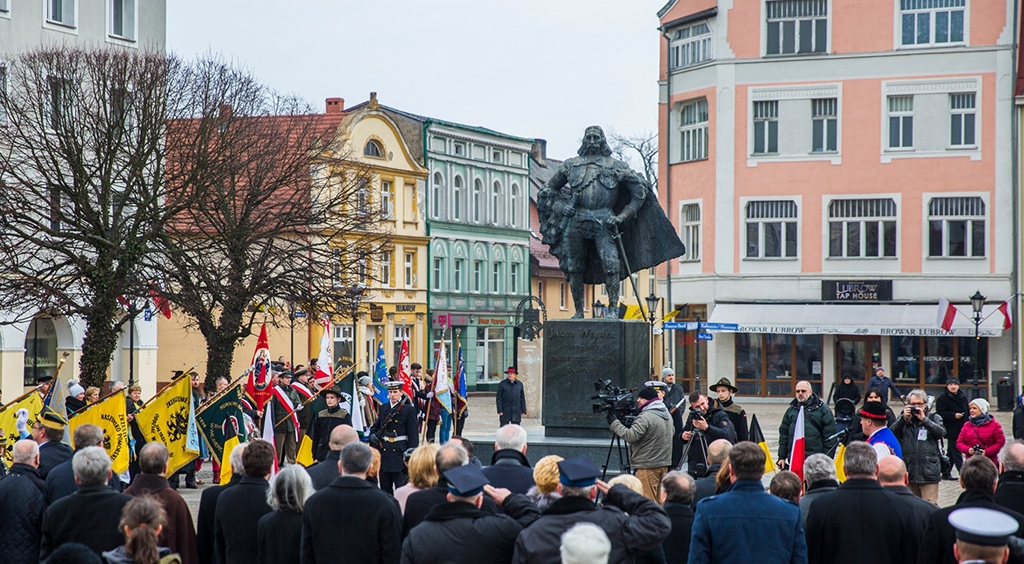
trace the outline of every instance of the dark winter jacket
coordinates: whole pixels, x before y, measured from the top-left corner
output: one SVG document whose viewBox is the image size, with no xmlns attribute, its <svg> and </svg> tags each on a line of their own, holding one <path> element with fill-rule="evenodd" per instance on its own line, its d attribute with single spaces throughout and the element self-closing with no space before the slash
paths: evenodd
<svg viewBox="0 0 1024 564">
<path fill-rule="evenodd" d="M 441 505 L 447 502 L 448 489 L 446 480 L 442 475 L 435 487 L 414 492 L 406 500 L 402 524 L 402 537 L 406 536 L 413 528 L 421 523 L 435 506 Z M 489 496 L 484 496 L 481 509 L 486 512 L 496 514 L 500 512 L 497 506 Z"/>
<path fill-rule="evenodd" d="M 935 411 L 942 419 L 947 432 L 947 438 L 954 440 L 959 437 L 960 432 L 963 426 L 967 422 L 969 415 L 969 401 L 962 390 L 958 390 L 956 395 L 951 394 L 947 391 L 936 398 L 935 405 Z M 961 414 L 961 418 L 956 418 L 957 413 Z"/>
<path fill-rule="evenodd" d="M 940 447 L 940 442 L 946 435 L 946 430 L 942 423 L 942 419 L 936 414 L 932 414 L 920 421 L 912 415 L 910 423 L 901 414 L 891 428 L 899 443 L 911 483 L 937 483 L 941 480 Z M 927 440 L 918 440 L 923 429 L 926 433 Z"/>
<path fill-rule="evenodd" d="M 71 459 L 74 453 L 70 447 L 58 441 L 48 441 L 40 445 L 39 449 L 40 462 L 38 468 L 40 476 L 45 480 L 50 470 L 51 470 L 62 463 Z"/>
<path fill-rule="evenodd" d="M 809 485 L 806 491 L 801 497 L 799 503 L 801 510 L 803 522 L 806 523 L 811 504 L 817 499 L 827 493 L 838 489 L 839 483 L 837 480 L 828 479 L 817 481 Z"/>
<path fill-rule="evenodd" d="M 836 386 L 832 401 L 843 399 L 849 399 L 855 404 L 860 403 L 861 395 L 859 387 L 854 383 L 846 384 L 841 382 Z"/>
<path fill-rule="evenodd" d="M 719 408 L 710 408 L 708 413 L 704 414 L 704 418 L 708 424 L 707 430 L 703 432 L 707 444 L 719 439 L 726 439 L 732 443 L 736 443 L 736 434 L 728 415 Z M 699 464 L 703 466 L 708 456 L 701 441 L 695 435 L 690 437 L 694 443 L 689 449 L 687 454 L 688 468 L 693 469 Z M 696 431 L 693 425 L 694 413 L 691 409 L 684 425 L 684 431 Z M 688 442 L 683 440 L 684 445 Z"/>
<path fill-rule="evenodd" d="M 196 541 L 196 533 L 191 513 L 187 504 L 180 494 L 170 487 L 167 479 L 159 475 L 142 473 L 138 475 L 130 487 L 125 490 L 126 494 L 134 497 L 141 495 L 152 495 L 162 503 L 167 516 L 167 521 L 159 537 L 160 545 L 166 547 L 180 556 L 184 564 L 199 564 L 198 551 Z"/>
<path fill-rule="evenodd" d="M 513 449 L 501 449 L 494 453 L 491 460 L 491 465 L 483 469 L 483 473 L 488 479 L 493 487 L 509 489 L 512 493 L 525 494 L 535 485 L 532 469 L 524 454 Z"/>
<path fill-rule="evenodd" d="M 268 482 L 261 477 L 246 475 L 237 484 L 223 491 L 217 500 L 214 522 L 214 561 L 218 564 L 252 564 L 259 561 L 259 547 L 256 541 L 259 518 L 273 510 L 267 503 Z"/>
<path fill-rule="evenodd" d="M 321 461 L 325 460 L 330 452 L 329 444 L 331 432 L 339 425 L 351 425 L 352 421 L 349 412 L 343 409 L 339 405 L 334 408 L 329 408 L 319 411 L 310 431 L 310 436 L 313 446 L 313 453 L 315 461 Z"/>
<path fill-rule="evenodd" d="M 504 515 L 485 512 L 468 503 L 460 502 L 451 502 L 436 506 L 427 515 L 423 522 L 412 530 L 403 542 L 401 563 L 406 564 L 474 564 L 482 562 L 500 564 L 511 563 L 515 542 L 522 528 L 536 520 L 540 515 L 539 511 L 525 496 L 514 494 L 505 499 L 503 505 Z M 466 543 L 471 538 L 474 549 L 470 550 L 457 549 Z"/>
<path fill-rule="evenodd" d="M 883 486 L 884 489 L 895 494 L 908 503 L 913 511 L 917 528 L 916 533 L 916 538 L 922 538 L 933 513 L 938 509 L 936 506 L 915 495 L 907 486 Z"/>
<path fill-rule="evenodd" d="M 301 552 L 303 564 L 317 564 L 340 563 L 395 564 L 400 560 L 402 518 L 397 500 L 357 476 L 338 476 L 327 488 L 317 492 L 307 500 L 303 512 Z"/>
<path fill-rule="evenodd" d="M 881 394 L 884 403 L 888 403 L 890 398 L 889 391 L 891 391 L 894 398 L 900 398 L 905 394 L 902 394 L 891 379 L 887 377 L 880 377 L 876 375 L 870 378 L 867 386 L 867 390 L 878 389 Z"/>
<path fill-rule="evenodd" d="M 936 510 L 932 515 L 922 539 L 920 552 L 916 562 L 920 564 L 956 564 L 958 560 L 954 557 L 953 548 L 956 540 L 955 529 L 948 522 L 949 514 L 958 509 L 976 507 L 992 509 L 1008 514 L 1018 522 L 1018 529 L 1014 536 L 1024 539 L 1024 515 L 1005 508 L 995 503 L 991 493 L 977 489 L 968 489 L 961 494 L 955 505 Z"/>
<path fill-rule="evenodd" d="M 76 542 L 86 545 L 98 555 L 105 551 L 112 550 L 124 544 L 125 540 L 119 526 L 122 509 L 132 498 L 127 495 L 111 490 L 105 483 L 100 485 L 80 487 L 76 493 L 61 499 L 48 507 L 44 514 L 39 559 L 44 561 L 56 547 L 66 542 Z"/>
<path fill-rule="evenodd" d="M 275 416 L 281 422 L 274 425 L 274 429 L 275 433 L 296 433 L 296 428 L 295 423 L 290 416 L 284 418 L 284 414 L 289 414 L 294 409 L 299 407 L 301 403 L 301 399 L 296 391 L 290 386 L 285 386 L 279 385 L 277 390 L 291 401 L 292 407 L 288 406 L 274 395 L 271 396 L 274 405 L 273 409 Z"/>
<path fill-rule="evenodd" d="M 695 491 L 693 501 L 691 507 L 696 510 L 696 504 L 701 500 L 714 495 L 717 493 L 717 486 L 716 482 L 717 474 L 721 468 L 721 464 L 713 463 L 707 467 L 707 475 L 695 480 Z"/>
<path fill-rule="evenodd" d="M 820 453 L 829 453 L 836 443 L 836 439 L 825 441 L 836 432 L 835 420 L 831 411 L 820 399 L 816 394 L 811 394 L 804 404 L 804 448 L 805 456 Z M 779 445 L 778 454 L 779 458 L 788 460 L 795 431 L 795 423 L 799 412 L 800 404 L 794 399 L 785 413 L 779 428 Z"/>
<path fill-rule="evenodd" d="M 691 532 L 694 520 L 694 511 L 689 505 L 668 501 L 663 507 L 671 522 L 671 531 L 662 543 L 662 546 L 667 564 L 686 564 L 689 552 L 691 537 Z"/>
<path fill-rule="evenodd" d="M 653 502 L 621 485 L 615 485 L 609 491 L 605 499 L 605 507 L 598 507 L 589 499 L 578 497 L 564 497 L 551 504 L 542 516 L 521 532 L 516 542 L 513 562 L 517 564 L 561 564 L 560 552 L 561 536 L 574 525 L 581 522 L 594 523 L 603 529 L 612 544 L 608 563 L 631 564 L 638 553 L 647 551 L 664 540 L 671 532 L 671 522 L 662 508 Z"/>
<path fill-rule="evenodd" d="M 957 441 L 957 447 L 965 456 L 969 456 L 969 450 L 975 445 L 981 445 L 984 449 L 984 454 L 998 466 L 997 456 L 1005 443 L 1005 437 L 1001 425 L 993 418 L 986 415 L 984 422 L 977 424 L 970 420 L 963 426 Z"/>
<path fill-rule="evenodd" d="M 339 464 L 341 451 L 335 451 L 333 450 L 328 452 L 324 460 L 309 467 L 307 471 L 311 479 L 315 490 L 320 490 L 326 488 L 336 478 L 340 475 Z"/>
<path fill-rule="evenodd" d="M 1024 472 L 1020 471 L 1005 471 L 999 475 L 998 485 L 993 498 L 996 504 L 1016 512 L 1024 514 Z"/>
<path fill-rule="evenodd" d="M 667 408 L 661 400 L 655 399 L 645 405 L 630 427 L 627 427 L 617 419 L 610 424 L 610 430 L 629 444 L 631 465 L 636 469 L 666 468 L 671 464 L 673 424 Z"/>
<path fill-rule="evenodd" d="M 1013 411 L 1012 424 L 1013 439 L 1024 439 L 1024 407 L 1019 400 Z"/>
<path fill-rule="evenodd" d="M 736 433 L 736 442 L 747 441 L 749 433 L 749 425 L 746 414 L 740 405 L 735 403 L 734 399 L 732 398 L 724 402 L 717 400 L 715 401 L 723 411 L 725 411 L 731 422 Z"/>
<path fill-rule="evenodd" d="M 44 485 L 36 468 L 25 464 L 13 464 L 7 477 L 0 481 L 0 549 L 0 562 L 7 564 L 33 564 L 39 561 L 42 519 L 46 505 L 43 490 Z"/>
<path fill-rule="evenodd" d="M 279 509 L 267 514 L 260 518 L 258 525 L 257 541 L 259 546 L 259 564 L 299 564 L 301 560 L 302 514 L 296 511 L 284 509 Z"/>
<path fill-rule="evenodd" d="M 496 394 L 496 403 L 497 413 L 505 414 L 502 417 L 516 423 L 521 422 L 521 416 L 527 412 L 524 389 L 522 382 L 518 380 L 512 382 L 506 378 L 499 383 Z"/>
<path fill-rule="evenodd" d="M 50 470 L 45 478 L 45 494 L 48 505 L 52 504 L 62 498 L 70 495 L 77 491 L 78 486 L 75 481 L 73 472 L 72 461 L 69 459 Z M 120 479 L 117 474 L 112 474 L 108 482 L 108 486 L 114 491 L 121 491 Z"/>
<path fill-rule="evenodd" d="M 235 485 L 241 480 L 242 476 L 237 474 L 232 474 L 230 481 L 224 484 L 209 487 L 202 491 L 198 512 L 196 528 L 197 536 L 197 548 L 201 564 L 212 564 L 214 560 L 214 528 L 217 503 L 222 492 Z"/>
</svg>

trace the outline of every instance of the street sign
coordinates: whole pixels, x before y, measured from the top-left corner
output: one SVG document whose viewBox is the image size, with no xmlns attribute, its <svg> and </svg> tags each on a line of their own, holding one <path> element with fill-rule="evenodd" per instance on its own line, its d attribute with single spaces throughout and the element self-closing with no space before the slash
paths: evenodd
<svg viewBox="0 0 1024 564">
<path fill-rule="evenodd" d="M 300 318 L 304 318 L 306 317 L 306 313 L 302 311 L 296 311 L 294 312 L 293 313 L 293 317 L 297 319 Z"/>
<path fill-rule="evenodd" d="M 697 329 L 697 322 L 666 322 L 662 324 L 664 330 L 693 330 Z"/>
<path fill-rule="evenodd" d="M 713 339 L 713 334 L 711 333 L 697 333 L 697 337 L 699 341 L 712 341 Z"/>
<path fill-rule="evenodd" d="M 700 322 L 699 325 L 702 330 L 713 331 L 717 331 L 738 332 L 738 324 L 730 323 L 718 323 Z"/>
</svg>

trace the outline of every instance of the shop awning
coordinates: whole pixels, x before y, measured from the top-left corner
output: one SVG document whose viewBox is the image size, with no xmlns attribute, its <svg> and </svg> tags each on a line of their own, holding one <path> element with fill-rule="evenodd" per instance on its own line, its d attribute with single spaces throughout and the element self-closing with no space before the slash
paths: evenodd
<svg viewBox="0 0 1024 564">
<path fill-rule="evenodd" d="M 969 304 L 956 305 L 958 312 L 951 331 L 944 331 L 936 323 L 937 305 L 857 304 L 736 304 L 723 303 L 715 305 L 708 321 L 713 323 L 738 325 L 735 332 L 750 333 L 818 334 L 947 337 L 952 336 L 973 337 L 975 329 L 972 317 L 973 313 Z M 1001 337 L 1004 318 L 997 310 L 998 304 L 985 306 L 981 317 L 986 318 L 979 327 L 979 335 L 985 337 Z"/>
</svg>

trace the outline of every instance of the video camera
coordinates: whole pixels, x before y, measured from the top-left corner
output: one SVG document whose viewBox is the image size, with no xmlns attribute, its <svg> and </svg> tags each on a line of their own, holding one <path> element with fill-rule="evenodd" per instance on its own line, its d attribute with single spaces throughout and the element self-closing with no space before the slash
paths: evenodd
<svg viewBox="0 0 1024 564">
<path fill-rule="evenodd" d="M 593 413 L 612 413 L 618 420 L 625 421 L 633 419 L 634 407 L 634 400 L 632 390 L 618 387 L 611 384 L 611 380 L 599 380 L 594 383 L 594 387 L 597 394 L 591 397 L 592 401 Z"/>
</svg>

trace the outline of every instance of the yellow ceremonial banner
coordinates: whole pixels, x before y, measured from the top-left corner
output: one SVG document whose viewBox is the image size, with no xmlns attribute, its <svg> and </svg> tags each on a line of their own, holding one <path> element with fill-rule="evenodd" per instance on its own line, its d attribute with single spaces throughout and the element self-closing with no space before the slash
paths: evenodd
<svg viewBox="0 0 1024 564">
<path fill-rule="evenodd" d="M 834 459 L 838 481 L 842 483 L 846 481 L 845 468 L 844 469 L 845 461 L 845 456 L 846 446 L 840 442 Z"/>
<path fill-rule="evenodd" d="M 0 409 L 0 428 L 7 440 L 7 448 L 5 456 L 8 467 L 13 463 L 13 445 L 19 438 L 16 422 L 16 412 L 23 408 L 29 412 L 29 419 L 27 423 L 27 429 L 31 429 L 39 412 L 43 406 L 42 399 L 39 393 L 34 390 L 21 398 Z"/>
<path fill-rule="evenodd" d="M 676 316 L 680 313 L 680 309 L 674 309 L 663 317 L 661 320 L 662 323 L 668 322 L 674 320 Z"/>
<path fill-rule="evenodd" d="M 149 442 L 159 442 L 167 446 L 169 453 L 169 463 L 168 476 L 198 457 L 199 453 L 199 440 L 191 391 L 191 380 L 187 377 L 182 377 L 168 386 L 138 411 L 135 416 L 142 432 Z"/>
<path fill-rule="evenodd" d="M 628 320 L 643 320 L 643 313 L 638 305 L 628 305 L 623 319 Z"/>
<path fill-rule="evenodd" d="M 303 434 L 299 448 L 296 457 L 296 462 L 308 468 L 309 467 L 316 463 L 312 453 L 313 447 L 312 440 L 308 434 Z"/>
<path fill-rule="evenodd" d="M 123 394 L 115 394 L 89 406 L 69 419 L 69 430 L 72 437 L 79 426 L 86 424 L 98 425 L 103 430 L 104 442 L 104 448 L 112 460 L 112 471 L 116 474 L 120 474 L 128 470 L 130 458 L 130 449 L 125 398 Z"/>
</svg>

